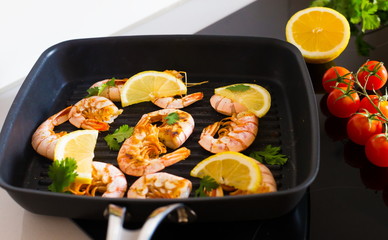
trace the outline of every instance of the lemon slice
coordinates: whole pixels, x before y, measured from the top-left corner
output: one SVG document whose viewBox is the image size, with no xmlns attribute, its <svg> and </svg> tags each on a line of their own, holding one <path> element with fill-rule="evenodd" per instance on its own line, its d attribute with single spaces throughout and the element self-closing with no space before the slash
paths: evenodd
<svg viewBox="0 0 388 240">
<path fill-rule="evenodd" d="M 258 117 L 262 117 L 269 111 L 271 104 L 271 95 L 266 89 L 259 85 L 255 84 L 241 83 L 235 84 L 223 87 L 216 88 L 214 93 L 233 100 L 245 106 L 247 109 Z"/>
<path fill-rule="evenodd" d="M 121 90 L 121 101 L 123 107 L 142 102 L 149 101 L 156 97 L 166 97 L 187 94 L 187 88 L 182 80 L 167 72 L 153 71 L 143 71 L 133 76 L 126 82 Z"/>
<path fill-rule="evenodd" d="M 346 18 L 340 13 L 330 8 L 320 7 L 310 7 L 302 10 L 294 14 L 287 23 L 286 28 L 286 40 L 299 48 L 306 62 L 313 63 L 325 63 L 333 60 L 339 56 L 347 46 L 350 38 L 350 27 Z"/>
<path fill-rule="evenodd" d="M 61 137 L 58 141 L 55 148 L 54 153 L 54 159 L 61 160 L 67 158 L 74 158 L 77 163 L 77 169 L 76 171 L 78 175 L 75 180 L 76 183 L 83 183 L 90 184 L 92 180 L 92 161 L 94 157 L 94 149 L 96 145 L 98 134 L 98 130 L 77 130 Z"/>
<path fill-rule="evenodd" d="M 213 178 L 218 184 L 222 184 L 236 188 L 242 190 L 252 191 L 253 192 L 257 190 L 261 183 L 262 179 L 262 175 L 256 160 L 237 152 L 228 151 L 213 155 L 205 159 L 199 163 L 194 167 L 190 173 L 191 176 L 196 177 L 202 178 L 205 176 L 209 176 Z"/>
</svg>

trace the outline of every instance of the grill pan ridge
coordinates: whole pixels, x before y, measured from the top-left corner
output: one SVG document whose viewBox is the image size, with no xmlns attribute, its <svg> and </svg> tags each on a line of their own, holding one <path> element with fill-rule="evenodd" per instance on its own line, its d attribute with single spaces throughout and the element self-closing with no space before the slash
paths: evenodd
<svg viewBox="0 0 388 240">
<path fill-rule="evenodd" d="M 318 167 L 318 136 L 314 129 L 317 123 L 315 100 L 309 94 L 312 89 L 304 62 L 292 46 L 278 40 L 260 38 L 201 36 L 163 36 L 139 37 L 123 37 L 77 40 L 61 43 L 47 50 L 38 61 L 23 85 L 13 105 L 25 104 L 26 100 L 20 102 L 19 96 L 31 96 L 32 92 L 37 89 L 34 85 L 45 72 L 58 78 L 50 83 L 47 90 L 53 91 L 51 84 L 55 89 L 55 95 L 51 93 L 51 102 L 40 106 L 35 106 L 41 114 L 36 116 L 28 135 L 24 141 L 28 145 L 32 134 L 40 123 L 56 112 L 75 103 L 87 95 L 86 89 L 93 83 L 106 78 L 124 78 L 145 70 L 160 70 L 171 69 L 187 71 L 189 82 L 197 82 L 208 81 L 208 83 L 188 88 L 188 94 L 200 91 L 204 92 L 204 99 L 182 110 L 191 113 L 195 121 L 195 130 L 183 146 L 189 148 L 192 153 L 189 158 L 163 170 L 167 172 L 187 178 L 193 182 L 193 190 L 189 199 L 178 200 L 164 199 L 160 200 L 112 199 L 73 196 L 48 192 L 47 187 L 51 183 L 47 173 L 50 162 L 33 151 L 30 145 L 23 146 L 23 156 L 28 159 L 23 161 L 18 153 L 14 149 L 11 155 L 24 163 L 18 167 L 6 161 L 7 151 L 3 152 L 0 159 L 1 172 L 0 183 L 18 203 L 28 210 L 36 213 L 77 218 L 102 218 L 104 209 L 110 202 L 126 206 L 134 220 L 142 221 L 156 207 L 175 202 L 183 202 L 196 211 L 200 221 L 273 218 L 290 211 L 299 201 L 305 190 L 315 177 Z M 200 133 L 204 127 L 225 117 L 214 110 L 210 105 L 209 100 L 215 88 L 236 83 L 256 83 L 264 87 L 271 93 L 272 101 L 271 108 L 267 115 L 259 120 L 259 132 L 253 144 L 244 152 L 247 156 L 251 151 L 261 150 L 267 145 L 281 146 L 282 152 L 290 158 L 285 166 L 268 166 L 275 177 L 279 192 L 268 194 L 214 198 L 194 198 L 194 191 L 199 185 L 199 179 L 190 176 L 189 172 L 198 162 L 211 155 L 198 144 Z M 149 102 L 145 102 L 126 107 L 123 113 L 111 125 L 111 131 L 100 133 L 95 152 L 95 161 L 109 162 L 117 166 L 117 151 L 111 151 L 102 138 L 123 124 L 134 126 L 143 114 L 160 109 Z M 126 52 L 120 54 L 118 50 L 124 48 L 138 51 L 142 50 L 145 56 L 161 45 L 166 48 L 158 51 L 155 58 L 161 60 L 164 53 L 175 51 L 170 60 L 160 61 L 158 66 L 147 56 L 142 60 L 130 61 Z M 278 69 L 264 65 L 261 59 L 246 50 L 264 50 L 269 46 L 287 58 L 281 61 L 281 56 L 275 56 L 275 60 L 279 60 Z M 104 70 L 100 69 L 107 60 L 94 59 L 96 47 L 113 50 L 119 60 L 113 60 L 121 66 L 112 66 L 108 63 Z M 207 55 L 212 48 L 215 59 L 222 62 L 217 63 L 207 60 L 202 60 L 214 68 L 205 67 L 197 62 L 201 54 Z M 68 122 L 56 128 L 56 131 L 72 131 L 76 129 Z M 189 52 L 194 55 L 178 61 L 179 50 Z M 2 131 L 0 143 L 11 144 L 5 137 L 9 131 Z M 236 209 L 230 219 L 224 219 L 223 212 Z M 3 128 L 15 117 L 11 111 Z M 81 62 L 77 68 L 69 64 L 69 60 Z M 302 102 L 307 108 L 295 113 Z M 66 209 L 56 207 L 59 202 L 65 203 Z M 41 101 L 42 104 L 50 98 L 49 92 Z M 4 167 L 12 172 L 11 176 L 4 174 Z M 127 176 L 129 185 L 137 178 Z M 288 86 L 287 81 L 296 81 L 296 86 Z M 20 111 L 11 109 L 17 115 L 23 115 Z M 108 52 L 104 50 L 98 56 L 104 56 Z M 225 60 L 222 56 L 222 52 L 226 52 Z M 232 63 L 235 69 L 228 69 Z M 51 65 L 60 68 L 54 70 Z M 285 62 L 293 66 L 289 68 Z"/>
</svg>

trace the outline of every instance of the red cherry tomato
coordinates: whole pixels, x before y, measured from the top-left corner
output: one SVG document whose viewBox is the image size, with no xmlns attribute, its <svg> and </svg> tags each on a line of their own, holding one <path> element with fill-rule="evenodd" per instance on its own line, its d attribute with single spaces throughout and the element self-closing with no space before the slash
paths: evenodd
<svg viewBox="0 0 388 240">
<path fill-rule="evenodd" d="M 366 143 L 365 146 L 365 152 L 368 159 L 371 162 L 375 165 L 381 167 L 388 167 L 388 136 L 384 133 L 379 133 L 381 134 L 376 134 L 369 138 Z"/>
<path fill-rule="evenodd" d="M 378 106 L 383 115 L 387 118 L 388 118 L 388 101 L 380 101 L 379 106 Z"/>
<path fill-rule="evenodd" d="M 354 77 L 350 71 L 343 67 L 337 66 L 336 66 L 329 68 L 324 74 L 322 80 L 322 84 L 325 91 L 329 93 L 335 89 L 334 87 L 347 87 L 348 85 L 353 86 L 354 84 L 354 80 L 353 82 Z"/>
<path fill-rule="evenodd" d="M 339 89 L 334 89 L 328 96 L 327 101 L 327 105 L 330 112 L 332 114 L 337 117 L 344 118 L 350 117 L 350 116 L 358 111 L 360 104 L 360 100 L 359 96 L 355 90 L 347 88 L 341 88 Z"/>
<path fill-rule="evenodd" d="M 350 140 L 357 144 L 361 145 L 365 145 L 366 141 L 373 135 L 380 133 L 382 133 L 383 129 L 383 125 L 381 121 L 376 118 L 378 117 L 372 117 L 367 114 L 354 114 L 349 120 L 347 124 L 347 133 Z"/>
<path fill-rule="evenodd" d="M 384 100 L 378 96 L 376 95 L 369 95 L 370 98 L 375 106 L 379 107 L 378 108 L 385 117 L 388 118 L 388 101 Z M 372 104 L 367 97 L 365 97 L 361 100 L 360 105 L 360 110 L 365 109 L 370 113 L 374 113 L 372 114 L 378 113 L 378 111 Z"/>
<path fill-rule="evenodd" d="M 366 87 L 365 88 L 368 90 L 377 90 L 384 86 L 387 80 L 387 71 L 382 62 L 374 61 L 367 61 L 366 63 L 362 65 L 357 74 L 358 81 L 359 81 L 361 85 Z"/>
<path fill-rule="evenodd" d="M 360 103 L 360 110 L 365 109 L 370 113 L 376 113 L 378 112 L 375 108 L 371 103 L 367 97 L 362 98 L 362 99 Z M 378 106 L 379 102 L 379 97 L 376 95 L 369 95 L 370 98 L 375 105 Z"/>
</svg>

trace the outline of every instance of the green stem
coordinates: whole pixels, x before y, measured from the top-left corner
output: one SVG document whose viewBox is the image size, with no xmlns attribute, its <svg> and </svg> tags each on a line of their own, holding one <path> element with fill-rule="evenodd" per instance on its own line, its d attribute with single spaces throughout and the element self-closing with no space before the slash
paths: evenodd
<svg viewBox="0 0 388 240">
<path fill-rule="evenodd" d="M 358 74 L 362 68 L 359 68 L 357 72 L 354 77 L 355 81 L 355 82 L 357 85 L 361 90 L 361 93 L 360 91 L 356 91 L 360 94 L 367 98 L 369 101 L 379 114 L 379 117 L 383 119 L 384 121 L 388 122 L 388 118 L 383 114 L 379 108 L 373 101 L 369 96 L 369 95 L 365 87 L 368 81 L 369 77 L 369 74 L 367 79 L 366 80 L 365 86 L 362 86 L 358 79 Z M 376 93 L 375 91 L 376 95 L 380 96 Z"/>
</svg>

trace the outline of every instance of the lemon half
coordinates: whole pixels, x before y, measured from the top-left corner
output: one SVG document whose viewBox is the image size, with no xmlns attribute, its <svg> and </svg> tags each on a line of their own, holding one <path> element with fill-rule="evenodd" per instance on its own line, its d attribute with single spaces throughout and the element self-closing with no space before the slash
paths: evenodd
<svg viewBox="0 0 388 240">
<path fill-rule="evenodd" d="M 166 97 L 187 94 L 187 88 L 182 80 L 167 72 L 153 71 L 143 71 L 129 78 L 121 90 L 121 101 L 123 107 L 142 102 L 149 101 L 156 97 Z"/>
<path fill-rule="evenodd" d="M 245 106 L 247 109 L 258 117 L 262 117 L 269 111 L 271 104 L 271 96 L 269 92 L 265 88 L 261 86 L 256 84 L 242 83 L 235 84 L 226 86 L 215 89 L 215 93 L 222 96 L 233 100 Z"/>
<path fill-rule="evenodd" d="M 94 150 L 97 142 L 98 132 L 97 130 L 77 130 L 61 137 L 58 141 L 55 148 L 54 155 L 54 159 L 58 160 L 62 160 L 66 158 L 74 158 L 77 163 L 77 169 L 76 171 L 78 175 L 75 180 L 76 183 L 83 183 L 90 184 L 92 180 L 92 161 L 94 157 Z"/>
<path fill-rule="evenodd" d="M 311 7 L 302 10 L 294 14 L 287 23 L 286 28 L 286 37 L 287 41 L 295 45 L 301 52 L 306 62 L 313 63 L 325 63 L 333 60 L 339 56 L 347 46 L 350 38 L 350 28 L 349 23 L 343 15 L 337 11 L 330 8 L 322 7 Z"/>
<path fill-rule="evenodd" d="M 196 177 L 202 178 L 206 176 L 212 177 L 218 184 L 222 184 L 236 188 L 241 190 L 245 190 L 255 192 L 258 188 L 262 181 L 262 177 L 261 172 L 256 160 L 237 152 L 228 151 L 226 152 L 222 152 L 211 156 L 205 159 L 199 163 L 194 167 L 190 173 L 191 176 Z"/>
</svg>

